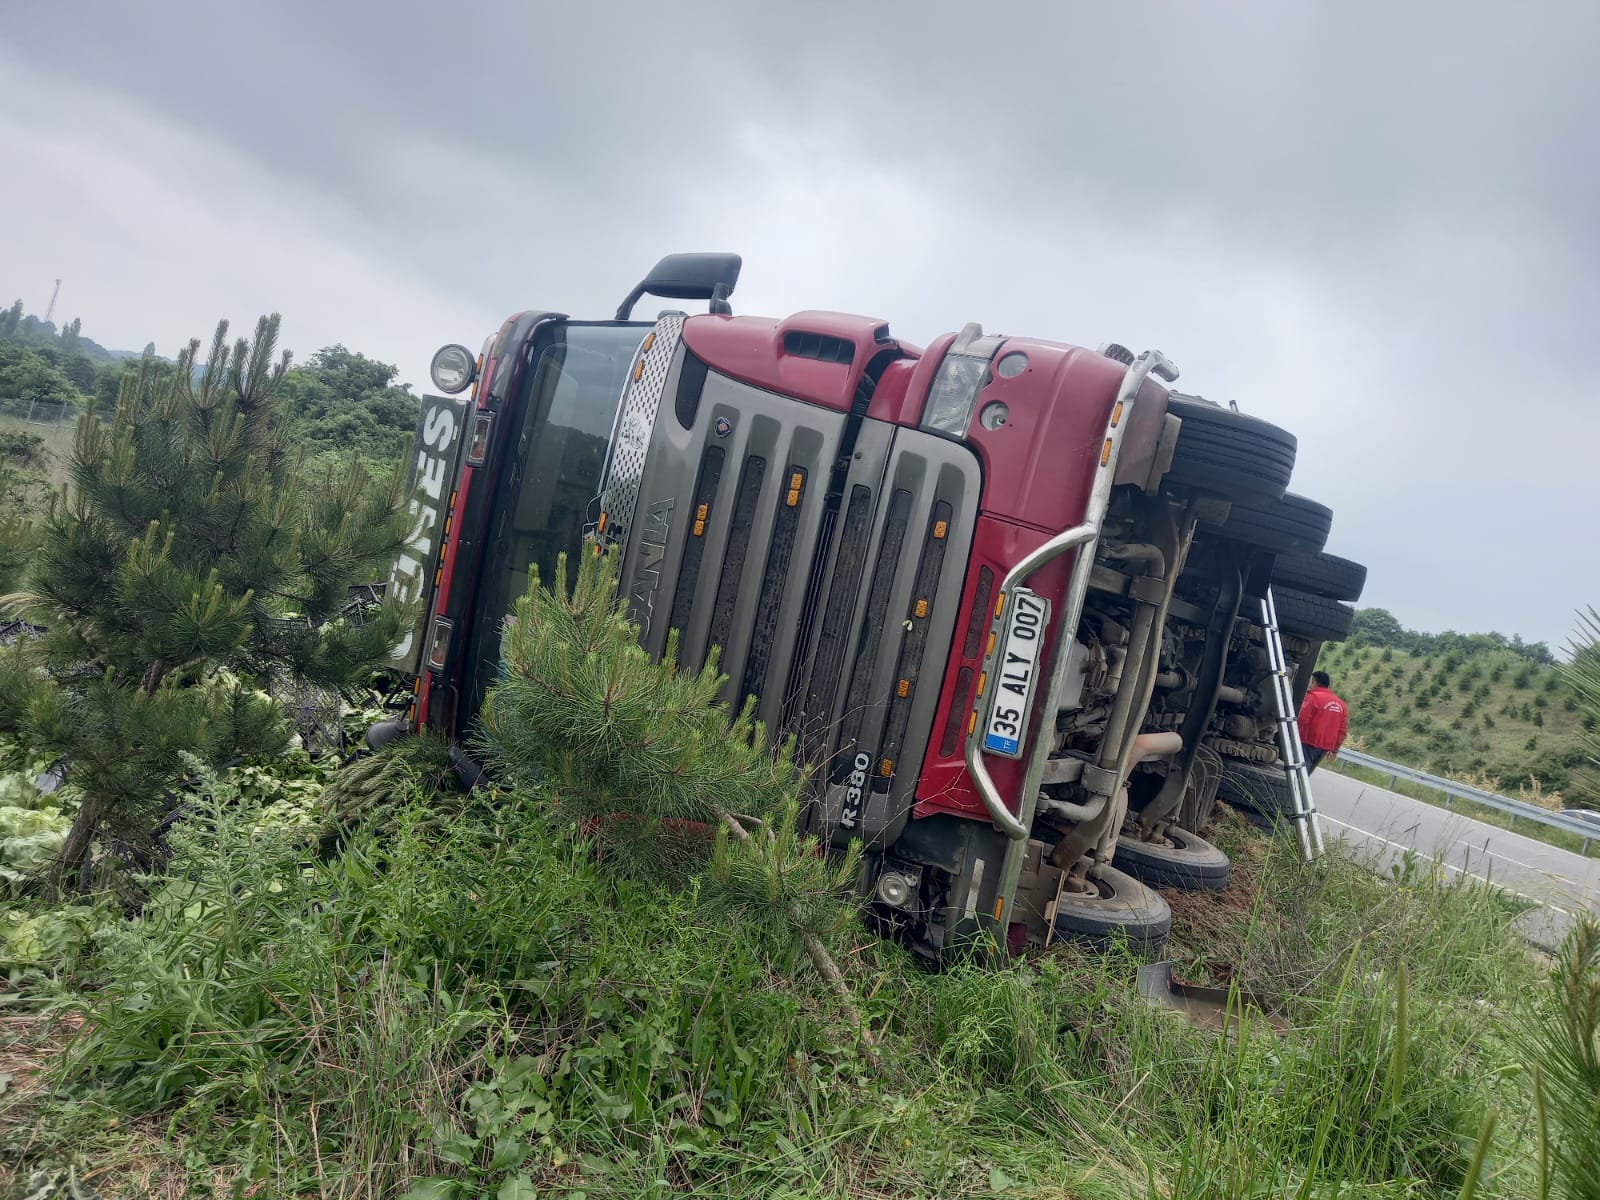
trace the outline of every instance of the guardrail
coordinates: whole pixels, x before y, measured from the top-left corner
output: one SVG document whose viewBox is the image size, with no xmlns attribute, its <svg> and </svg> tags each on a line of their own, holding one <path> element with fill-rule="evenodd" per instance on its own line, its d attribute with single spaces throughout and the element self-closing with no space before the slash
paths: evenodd
<svg viewBox="0 0 1600 1200">
<path fill-rule="evenodd" d="M 1600 837 L 1600 830 L 1585 822 L 1543 809 L 1523 801 L 1506 797 L 1409 767 L 1345 748 L 1339 751 L 1337 761 L 1350 763 L 1389 775 L 1391 785 L 1402 779 L 1424 786 L 1444 794 L 1446 807 L 1456 798 L 1467 800 L 1504 812 L 1510 817 L 1513 829 L 1518 819 L 1526 819 L 1571 833 L 1583 839 L 1583 852 L 1587 855 L 1593 841 Z"/>
</svg>

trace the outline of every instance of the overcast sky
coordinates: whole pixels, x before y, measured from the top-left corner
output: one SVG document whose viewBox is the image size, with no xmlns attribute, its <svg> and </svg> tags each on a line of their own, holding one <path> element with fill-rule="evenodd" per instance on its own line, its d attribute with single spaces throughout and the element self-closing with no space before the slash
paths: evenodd
<svg viewBox="0 0 1600 1200">
<path fill-rule="evenodd" d="M 285 2 L 262 5 L 97 2 L 6 6 L 0 26 L 0 288 L 41 313 L 61 276 L 58 314 L 112 348 L 174 350 L 227 315 L 240 327 L 276 310 L 297 358 L 335 341 L 396 364 L 420 390 L 432 351 L 448 340 L 476 346 L 507 313 L 532 306 L 603 317 L 660 254 L 680 249 L 736 249 L 746 259 L 735 310 L 776 315 L 811 306 L 869 313 L 916 342 L 977 319 L 990 331 L 1164 350 L 1183 370 L 1179 386 L 1279 422 L 1301 437 L 1294 488 L 1335 508 L 1331 550 L 1370 564 L 1366 597 L 1417 629 L 1501 630 L 1564 643 L 1577 606 L 1600 602 L 1594 519 L 1600 499 L 1600 419 L 1590 361 L 1600 303 L 1599 4 L 1270 0 L 1119 4 L 597 4 Z"/>
</svg>

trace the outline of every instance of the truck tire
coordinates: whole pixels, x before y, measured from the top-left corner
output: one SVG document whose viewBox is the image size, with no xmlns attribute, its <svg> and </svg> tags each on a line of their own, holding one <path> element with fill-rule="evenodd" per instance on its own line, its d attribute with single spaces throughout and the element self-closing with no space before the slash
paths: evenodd
<svg viewBox="0 0 1600 1200">
<path fill-rule="evenodd" d="M 1274 586 L 1272 590 L 1275 602 L 1279 629 L 1283 634 L 1321 643 L 1342 642 L 1349 636 L 1354 619 L 1354 610 L 1350 605 L 1323 597 L 1289 589 L 1280 589 Z"/>
<path fill-rule="evenodd" d="M 1166 831 L 1165 838 L 1171 846 L 1119 837 L 1113 860 L 1116 867 L 1151 887 L 1196 891 L 1221 891 L 1227 888 L 1230 876 L 1230 863 L 1225 853 L 1206 840 L 1186 830 L 1174 827 Z"/>
<path fill-rule="evenodd" d="M 1319 554 L 1329 535 L 1334 514 L 1327 506 L 1290 492 L 1269 506 L 1260 507 L 1236 503 L 1222 525 L 1206 528 L 1227 539 L 1282 555 L 1305 556 Z"/>
<path fill-rule="evenodd" d="M 1270 423 L 1199 399 L 1169 395 L 1167 411 L 1182 421 L 1166 480 L 1218 494 L 1238 502 L 1249 501 L 1266 506 L 1284 495 L 1291 479 L 1297 451 L 1296 436 Z"/>
<path fill-rule="evenodd" d="M 1138 954 L 1156 954 L 1164 947 L 1171 931 L 1172 915 L 1166 900 L 1149 887 L 1120 870 L 1106 865 L 1101 870 L 1098 895 L 1063 892 L 1056 912 L 1055 929 L 1057 936 L 1083 942 L 1097 949 L 1107 949 L 1123 943 Z"/>
<path fill-rule="evenodd" d="M 1285 771 L 1280 764 L 1263 765 L 1224 758 L 1224 768 L 1218 790 L 1219 797 L 1235 807 L 1249 810 L 1271 820 L 1279 819 L 1288 820 L 1294 816 L 1293 792 Z"/>
<path fill-rule="evenodd" d="M 1328 553 L 1318 553 L 1311 556 L 1299 555 L 1277 559 L 1273 569 L 1272 585 L 1336 601 L 1356 602 L 1360 599 L 1367 576 L 1367 568 L 1362 564 Z"/>
</svg>

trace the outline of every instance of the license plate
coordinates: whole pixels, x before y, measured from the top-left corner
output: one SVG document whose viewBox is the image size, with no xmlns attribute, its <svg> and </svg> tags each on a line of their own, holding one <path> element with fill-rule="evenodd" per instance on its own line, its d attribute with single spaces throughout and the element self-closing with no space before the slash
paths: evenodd
<svg viewBox="0 0 1600 1200">
<path fill-rule="evenodd" d="M 993 696 L 986 723 L 983 747 L 987 753 L 1013 758 L 1020 758 L 1028 725 L 1039 666 L 1040 650 L 1048 623 L 1049 601 L 1030 591 L 1018 588 L 1009 597 L 1006 608 L 1004 637 L 998 654 L 990 665 Z"/>
</svg>

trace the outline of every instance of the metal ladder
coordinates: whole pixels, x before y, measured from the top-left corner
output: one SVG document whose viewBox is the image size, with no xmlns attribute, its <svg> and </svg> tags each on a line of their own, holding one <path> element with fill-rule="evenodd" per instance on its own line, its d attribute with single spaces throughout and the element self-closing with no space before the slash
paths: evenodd
<svg viewBox="0 0 1600 1200">
<path fill-rule="evenodd" d="M 1064 602 L 1052 615 L 1056 647 L 1043 694 L 1036 698 L 1033 721 L 1036 731 L 1022 758 L 1026 764 L 1024 781 L 1014 809 L 1000 793 L 986 765 L 981 737 L 998 688 L 978 702 L 966 741 L 965 761 L 992 822 L 1008 838 L 992 918 L 1001 931 L 1019 881 L 1036 802 L 1052 741 L 1048 735 L 1059 707 L 1101 528 L 1107 512 L 1123 434 L 1136 399 L 1150 375 L 1169 382 L 1176 380 L 1179 371 L 1161 352 L 1151 350 L 1134 358 L 1127 350 L 1113 356 L 1126 367 L 1106 429 L 1085 512 L 1080 523 L 1055 535 L 1011 568 L 1001 583 L 999 601 L 991 621 L 990 649 L 984 659 L 984 670 L 990 670 L 995 647 L 1004 641 L 1001 617 L 1005 599 L 1041 568 L 1067 552 L 1077 551 Z"/>
<path fill-rule="evenodd" d="M 1278 723 L 1279 748 L 1285 772 L 1289 782 L 1293 808 L 1291 819 L 1295 822 L 1303 855 L 1308 863 L 1323 854 L 1324 843 L 1311 789 L 1293 701 L 1292 680 L 1288 671 L 1272 590 L 1268 587 L 1261 601 L 1261 618 L 1270 661 Z"/>
</svg>

